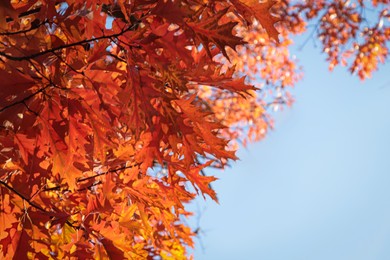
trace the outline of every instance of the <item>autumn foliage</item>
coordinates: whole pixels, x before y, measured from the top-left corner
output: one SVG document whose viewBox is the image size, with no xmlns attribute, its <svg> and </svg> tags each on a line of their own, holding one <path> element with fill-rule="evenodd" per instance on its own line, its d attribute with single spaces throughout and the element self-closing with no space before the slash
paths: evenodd
<svg viewBox="0 0 390 260">
<path fill-rule="evenodd" d="M 235 151 L 239 143 L 260 140 L 273 125 L 268 111 L 294 101 L 288 91 L 302 76 L 299 66 L 289 53 L 292 35 L 302 33 L 311 21 L 316 25 L 310 34 L 321 42 L 331 69 L 338 64 L 345 65 L 362 79 L 367 78 L 388 57 L 390 36 L 389 17 L 389 1 L 316 1 L 232 0 L 228 1 L 206 0 L 79 0 L 41 1 L 6 0 L 0 2 L 0 244 L 0 258 L 29 259 L 59 259 L 76 257 L 82 259 L 140 259 L 157 257 L 179 259 L 188 257 L 186 248 L 193 245 L 194 233 L 184 220 L 190 214 L 184 206 L 200 194 L 218 200 L 210 184 L 217 178 L 205 175 L 208 167 L 222 168 L 236 158 Z"/>
</svg>

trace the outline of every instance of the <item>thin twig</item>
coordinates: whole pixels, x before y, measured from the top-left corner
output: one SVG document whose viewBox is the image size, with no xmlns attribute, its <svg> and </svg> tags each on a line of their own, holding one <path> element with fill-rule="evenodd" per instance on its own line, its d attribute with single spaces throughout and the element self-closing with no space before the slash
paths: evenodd
<svg viewBox="0 0 390 260">
<path fill-rule="evenodd" d="M 136 163 L 136 164 L 128 166 L 123 166 L 119 168 L 113 169 L 111 169 L 107 171 L 103 172 L 90 176 L 86 177 L 78 178 L 76 182 L 78 183 L 81 182 L 95 178 L 106 174 L 116 172 L 122 170 L 131 168 L 135 167 L 139 165 L 139 163 Z"/>
</svg>

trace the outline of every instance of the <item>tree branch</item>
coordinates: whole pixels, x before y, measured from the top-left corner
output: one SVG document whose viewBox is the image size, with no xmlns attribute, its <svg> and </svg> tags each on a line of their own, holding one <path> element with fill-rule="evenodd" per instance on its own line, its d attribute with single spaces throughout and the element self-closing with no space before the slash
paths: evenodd
<svg viewBox="0 0 390 260">
<path fill-rule="evenodd" d="M 48 211 L 47 211 L 38 205 L 32 202 L 31 199 L 30 199 L 26 197 L 18 191 L 11 186 L 9 185 L 5 182 L 1 180 L 0 179 L 0 184 L 2 185 L 15 194 L 25 201 L 32 207 L 51 217 L 55 217 L 55 215 Z M 66 220 L 65 223 L 74 228 L 79 228 L 75 226 L 69 221 L 69 220 Z M 56 220 L 62 219 L 57 217 Z"/>
<path fill-rule="evenodd" d="M 97 41 L 105 39 L 116 38 L 124 34 L 124 33 L 135 29 L 138 24 L 133 24 L 133 25 L 121 31 L 121 32 L 105 36 L 105 35 L 98 37 L 90 39 L 88 39 L 76 42 L 63 45 L 40 52 L 25 56 L 14 56 L 4 53 L 6 52 L 0 51 L 0 56 L 2 56 L 10 60 L 17 61 L 21 61 L 33 59 L 56 51 L 76 46 L 85 44 L 91 42 Z"/>
<path fill-rule="evenodd" d="M 17 101 L 13 103 L 3 107 L 3 108 L 0 109 L 0 112 L 2 112 L 7 109 L 18 104 L 25 104 L 26 106 L 25 101 L 26 101 L 31 98 L 38 94 L 39 93 L 43 92 L 46 89 L 51 86 L 50 84 L 46 86 L 31 94 L 27 96 L 21 100 Z"/>
<path fill-rule="evenodd" d="M 0 179 L 0 184 L 1 184 L 6 187 L 6 188 L 14 193 L 24 200 L 31 206 L 45 213 L 49 213 L 48 212 L 38 205 L 32 202 L 26 197 L 18 191 L 16 190 L 5 182 L 1 180 Z"/>
<path fill-rule="evenodd" d="M 44 21 L 40 22 L 36 19 L 31 23 L 31 27 L 28 29 L 12 32 L 0 32 L 0 36 L 9 36 L 19 34 L 27 33 L 33 30 L 37 29 L 41 26 L 48 22 L 48 21 L 46 18 Z"/>
</svg>

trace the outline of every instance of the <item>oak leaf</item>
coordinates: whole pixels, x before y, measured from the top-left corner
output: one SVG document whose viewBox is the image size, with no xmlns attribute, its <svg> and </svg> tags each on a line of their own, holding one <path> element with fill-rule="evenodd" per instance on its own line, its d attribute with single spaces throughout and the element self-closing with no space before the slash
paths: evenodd
<svg viewBox="0 0 390 260">
<path fill-rule="evenodd" d="M 250 25 L 253 18 L 256 18 L 266 31 L 267 31 L 268 35 L 276 41 L 279 42 L 278 37 L 279 33 L 276 29 L 274 24 L 281 20 L 270 13 L 270 9 L 278 2 L 274 0 L 258 1 L 260 0 L 230 0 L 236 7 L 239 12 Z"/>
<path fill-rule="evenodd" d="M 239 22 L 228 22 L 224 24 L 218 24 L 218 21 L 229 11 L 229 7 L 225 9 L 220 11 L 213 16 L 204 14 L 205 17 L 200 21 L 188 22 L 187 25 L 194 31 L 196 39 L 197 39 L 202 43 L 208 54 L 211 59 L 214 55 L 213 56 L 211 52 L 209 44 L 214 43 L 219 49 L 227 59 L 230 59 L 225 49 L 227 46 L 233 49 L 238 45 L 244 44 L 244 41 L 239 37 L 232 34 L 233 29 Z"/>
</svg>

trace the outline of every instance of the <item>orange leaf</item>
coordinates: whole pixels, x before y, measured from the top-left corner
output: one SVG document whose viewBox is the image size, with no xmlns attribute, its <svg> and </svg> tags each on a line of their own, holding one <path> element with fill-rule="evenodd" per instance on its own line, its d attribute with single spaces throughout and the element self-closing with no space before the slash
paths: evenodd
<svg viewBox="0 0 390 260">
<path fill-rule="evenodd" d="M 212 162 L 213 161 L 211 161 L 199 166 L 194 166 L 190 168 L 190 170 L 184 173 L 189 180 L 200 189 L 200 191 L 204 194 L 208 194 L 214 201 L 218 202 L 218 199 L 216 193 L 213 189 L 210 188 L 210 183 L 216 180 L 217 180 L 217 178 L 213 176 L 204 176 L 200 173 L 204 168 L 210 166 Z"/>
<path fill-rule="evenodd" d="M 275 29 L 274 24 L 278 22 L 280 19 L 272 15 L 271 15 L 269 11 L 276 2 L 275 0 L 268 0 L 259 2 L 259 0 L 231 0 L 231 1 L 237 9 L 243 16 L 248 23 L 251 23 L 252 19 L 255 17 L 267 32 L 270 37 L 279 42 L 278 36 L 279 32 Z"/>
<path fill-rule="evenodd" d="M 225 47 L 228 46 L 234 49 L 238 45 L 245 43 L 241 38 L 234 35 L 232 33 L 233 28 L 239 23 L 235 22 L 229 22 L 221 25 L 217 22 L 228 12 L 229 8 L 227 8 L 210 17 L 205 18 L 200 21 L 196 22 L 189 22 L 188 25 L 195 32 L 195 36 L 201 41 L 211 59 L 213 56 L 210 50 L 209 43 L 214 43 L 220 50 L 227 59 L 229 59 Z"/>
</svg>

